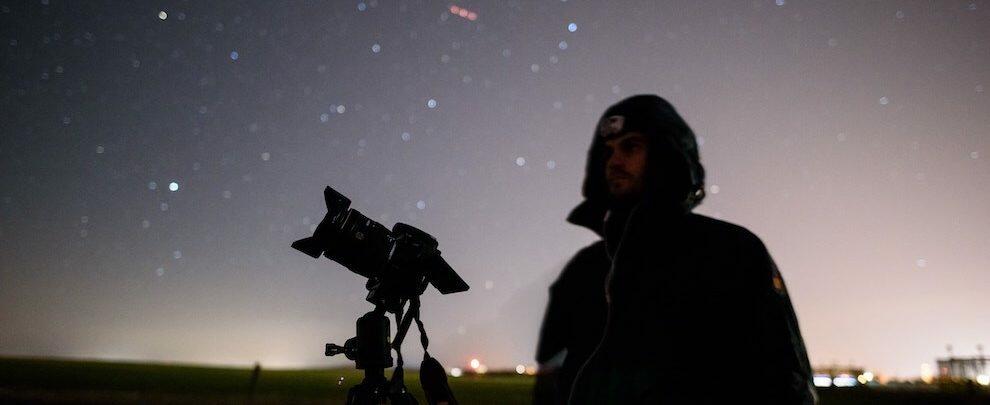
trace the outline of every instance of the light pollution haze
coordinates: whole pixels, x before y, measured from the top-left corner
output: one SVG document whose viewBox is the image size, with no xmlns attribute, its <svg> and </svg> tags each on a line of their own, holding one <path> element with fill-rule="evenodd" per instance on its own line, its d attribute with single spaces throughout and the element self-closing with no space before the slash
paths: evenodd
<svg viewBox="0 0 990 405">
<path fill-rule="evenodd" d="M 429 289 L 422 304 L 432 352 L 449 368 L 477 357 L 491 369 L 532 363 L 549 284 L 576 250 L 597 240 L 592 232 L 564 222 L 577 202 L 593 126 L 607 106 L 632 94 L 655 93 L 670 100 L 699 136 L 701 159 L 707 170 L 708 197 L 696 212 L 745 226 L 763 239 L 786 279 L 813 365 L 852 364 L 886 375 L 914 377 L 952 344 L 956 355 L 974 355 L 976 344 L 990 345 L 990 49 L 990 4 L 986 1 L 805 1 L 635 2 L 568 1 L 443 3 L 419 1 L 170 2 L 83 2 L 48 0 L 0 2 L 2 60 L 0 129 L 0 356 L 47 356 L 294 367 L 346 365 L 344 358 L 323 358 L 323 344 L 353 336 L 355 319 L 367 310 L 363 279 L 328 260 L 315 261 L 288 246 L 309 233 L 325 212 L 321 191 L 328 184 L 352 199 L 354 207 L 387 226 L 404 221 L 435 235 L 446 258 L 473 288 L 447 297 Z M 407 364 L 418 365 L 421 353 L 414 329 L 406 344 Z M 450 13 L 452 4 L 475 12 L 474 20 Z"/>
</svg>

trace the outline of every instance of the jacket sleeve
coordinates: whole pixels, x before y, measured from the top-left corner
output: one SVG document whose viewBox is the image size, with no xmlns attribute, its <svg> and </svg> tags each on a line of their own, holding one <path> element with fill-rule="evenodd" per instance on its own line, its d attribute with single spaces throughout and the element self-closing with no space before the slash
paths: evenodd
<svg viewBox="0 0 990 405">
<path fill-rule="evenodd" d="M 762 394 L 768 403 L 813 405 L 818 403 L 810 364 L 794 310 L 783 279 L 775 263 L 760 239 L 753 234 L 755 260 L 754 285 L 751 290 L 756 294 L 755 300 L 756 334 L 758 365 L 762 380 L 766 382 Z"/>
<path fill-rule="evenodd" d="M 546 363 L 552 359 L 559 353 L 566 348 L 566 341 L 565 337 L 570 329 L 568 313 L 566 311 L 566 302 L 565 298 L 561 296 L 561 291 L 557 286 L 559 281 L 549 287 L 549 299 L 540 331 L 536 354 L 536 361 L 540 364 Z"/>
</svg>

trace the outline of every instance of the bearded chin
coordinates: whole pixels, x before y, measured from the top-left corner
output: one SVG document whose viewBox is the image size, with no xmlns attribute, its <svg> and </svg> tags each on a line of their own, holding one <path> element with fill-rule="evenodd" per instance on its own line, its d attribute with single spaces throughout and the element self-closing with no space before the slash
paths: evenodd
<svg viewBox="0 0 990 405">
<path fill-rule="evenodd" d="M 642 198 L 642 192 L 632 191 L 627 189 L 626 192 L 617 194 L 609 190 L 608 200 L 610 207 L 618 208 L 623 207 L 630 207 L 636 204 Z"/>
</svg>

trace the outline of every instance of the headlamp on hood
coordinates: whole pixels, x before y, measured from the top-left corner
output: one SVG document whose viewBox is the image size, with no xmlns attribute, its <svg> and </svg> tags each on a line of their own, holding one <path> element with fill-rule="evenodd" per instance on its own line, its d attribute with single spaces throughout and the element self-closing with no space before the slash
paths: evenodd
<svg viewBox="0 0 990 405">
<path fill-rule="evenodd" d="M 611 138 L 623 132 L 624 127 L 625 117 L 620 115 L 613 115 L 602 119 L 600 122 L 597 133 L 604 138 Z"/>
</svg>

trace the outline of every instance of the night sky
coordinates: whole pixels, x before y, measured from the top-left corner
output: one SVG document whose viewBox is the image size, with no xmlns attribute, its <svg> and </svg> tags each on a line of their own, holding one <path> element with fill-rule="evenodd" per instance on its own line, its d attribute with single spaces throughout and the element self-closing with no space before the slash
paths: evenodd
<svg viewBox="0 0 990 405">
<path fill-rule="evenodd" d="M 315 260 L 288 246 L 309 234 L 325 213 L 322 191 L 328 184 L 353 200 L 353 207 L 387 226 L 404 221 L 435 235 L 446 258 L 471 286 L 471 291 L 444 297 L 430 288 L 422 304 L 432 352 L 448 367 L 462 366 L 475 356 L 492 369 L 532 363 L 549 284 L 574 252 L 598 239 L 591 231 L 564 222 L 577 202 L 593 128 L 604 108 L 629 95 L 652 92 L 670 100 L 698 135 L 709 195 L 696 212 L 745 226 L 763 239 L 786 279 L 813 365 L 852 363 L 888 375 L 916 376 L 952 343 L 956 355 L 974 355 L 978 344 L 990 345 L 990 46 L 990 3 L 985 1 L 893 2 L 722 1 L 667 4 L 576 1 L 438 3 L 418 1 L 111 2 L 42 0 L 0 2 L 0 355 L 47 356 L 294 367 L 346 365 L 345 358 L 323 358 L 323 344 L 352 337 L 356 318 L 372 307 L 364 301 L 364 279 L 327 259 Z M 406 344 L 407 363 L 417 366 L 421 355 L 414 327 Z"/>
</svg>

